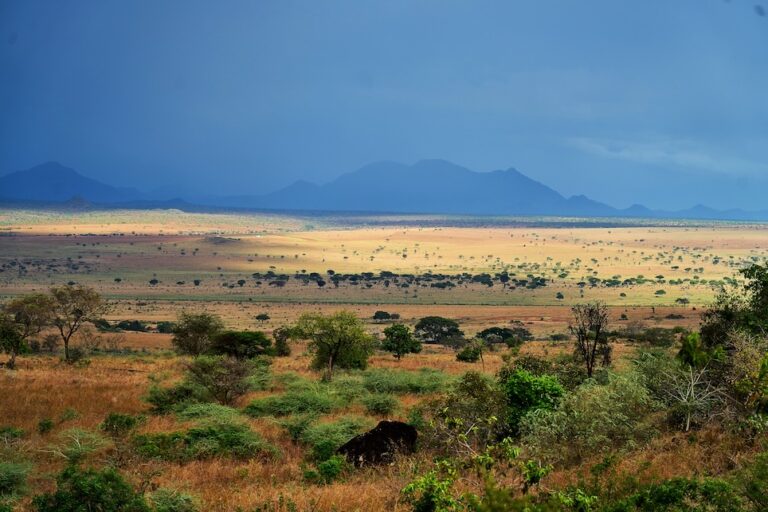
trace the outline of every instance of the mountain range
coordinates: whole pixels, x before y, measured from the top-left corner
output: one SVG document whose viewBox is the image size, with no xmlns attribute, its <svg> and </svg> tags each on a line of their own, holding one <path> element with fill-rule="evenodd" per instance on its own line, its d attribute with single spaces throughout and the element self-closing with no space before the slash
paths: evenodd
<svg viewBox="0 0 768 512">
<path fill-rule="evenodd" d="M 370 164 L 321 186 L 302 180 L 270 194 L 250 196 L 163 198 L 148 195 L 132 188 L 115 187 L 81 175 L 74 170 L 53 161 L 0 177 L 0 201 L 6 204 L 23 203 L 66 203 L 75 199 L 100 205 L 143 208 L 172 207 L 184 209 L 195 205 L 219 208 L 340 212 L 537 216 L 618 217 L 743 220 L 768 220 L 768 211 L 750 212 L 735 209 L 726 211 L 716 210 L 700 205 L 685 210 L 673 211 L 652 210 L 640 205 L 618 209 L 580 195 L 566 198 L 551 188 L 526 176 L 513 168 L 488 172 L 475 172 L 444 160 L 423 160 L 411 165 L 385 161 Z"/>
</svg>

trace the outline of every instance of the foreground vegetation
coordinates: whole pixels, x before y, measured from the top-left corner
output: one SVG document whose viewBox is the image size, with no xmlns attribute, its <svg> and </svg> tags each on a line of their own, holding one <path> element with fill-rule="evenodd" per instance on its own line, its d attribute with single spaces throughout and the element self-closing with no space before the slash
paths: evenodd
<svg viewBox="0 0 768 512">
<path fill-rule="evenodd" d="M 91 288 L 68 285 L 7 302 L 0 325 L 6 359 L 0 404 L 6 412 L 1 425 L 0 502 L 5 510 L 82 510 L 125 511 L 401 509 L 418 511 L 577 510 L 765 510 L 768 487 L 768 454 L 765 443 L 768 419 L 768 267 L 754 265 L 743 271 L 744 287 L 721 297 L 703 315 L 699 331 L 610 324 L 605 305 L 586 302 L 575 307 L 569 332 L 542 343 L 520 321 L 488 327 L 469 337 L 455 320 L 427 315 L 411 326 L 385 310 L 374 313 L 373 320 L 386 326 L 380 335 L 371 334 L 362 319 L 344 310 L 329 315 L 309 313 L 271 333 L 231 330 L 215 314 L 183 312 L 157 329 L 172 333 L 175 353 L 124 350 L 114 338 L 126 330 L 147 329 L 140 321 L 103 321 L 110 306 Z M 400 418 L 419 431 L 418 452 L 400 457 L 392 465 L 355 468 L 335 450 L 348 440 L 383 418 Z M 439 360 L 449 371 L 429 369 Z"/>
</svg>

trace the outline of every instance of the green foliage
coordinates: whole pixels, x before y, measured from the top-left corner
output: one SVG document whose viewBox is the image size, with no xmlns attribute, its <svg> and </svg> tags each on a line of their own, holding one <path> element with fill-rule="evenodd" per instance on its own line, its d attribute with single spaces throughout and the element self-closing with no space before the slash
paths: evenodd
<svg viewBox="0 0 768 512">
<path fill-rule="evenodd" d="M 190 404 L 178 410 L 176 414 L 181 420 L 207 419 L 224 422 L 236 419 L 240 416 L 240 412 L 236 409 L 216 403 L 198 403 L 194 404 Z"/>
<path fill-rule="evenodd" d="M 374 393 L 363 397 L 362 402 L 369 414 L 384 416 L 388 416 L 398 409 L 399 405 L 398 399 L 394 396 L 390 394 L 378 393 Z"/>
<path fill-rule="evenodd" d="M 626 447 L 630 448 L 648 439 L 653 433 L 652 428 L 643 421 L 654 408 L 654 403 L 638 374 L 630 373 L 620 375 L 610 374 L 608 384 L 602 385 L 590 380 L 562 398 L 558 406 L 554 410 L 541 409 L 532 411 L 523 418 L 520 428 L 524 444 L 528 445 L 537 456 L 554 462 L 571 463 L 592 455 Z"/>
<path fill-rule="evenodd" d="M 135 429 L 135 428 L 146 419 L 141 416 L 136 416 L 112 412 L 108 414 L 104 421 L 100 425 L 100 429 L 107 434 L 113 437 L 121 437 L 125 436 Z"/>
<path fill-rule="evenodd" d="M 57 446 L 52 447 L 52 451 L 58 454 L 67 460 L 72 464 L 78 463 L 88 455 L 104 448 L 109 444 L 107 440 L 98 433 L 78 428 L 74 428 L 61 432 L 59 435 L 60 442 Z"/>
<path fill-rule="evenodd" d="M 402 394 L 406 393 L 421 394 L 436 392 L 444 388 L 450 382 L 450 377 L 441 371 L 425 368 L 416 371 L 411 371 L 380 369 L 372 369 L 363 373 L 363 384 L 367 390 L 373 392 Z"/>
<path fill-rule="evenodd" d="M 192 404 L 204 402 L 208 402 L 209 398 L 207 391 L 200 386 L 187 381 L 183 381 L 170 387 L 162 387 L 155 385 L 151 386 L 145 399 L 151 406 L 151 412 L 155 414 L 166 414 L 176 410 L 180 410 Z"/>
<path fill-rule="evenodd" d="M 467 345 L 456 353 L 456 360 L 462 362 L 468 362 L 473 363 L 479 361 L 482 355 L 482 351 L 479 346 L 471 345 Z"/>
<path fill-rule="evenodd" d="M 274 341 L 274 352 L 276 357 L 288 357 L 291 353 L 291 349 L 289 344 L 290 334 L 290 330 L 284 327 L 281 327 L 274 330 L 272 334 Z"/>
<path fill-rule="evenodd" d="M 208 352 L 215 355 L 223 355 L 240 359 L 250 359 L 264 355 L 271 355 L 273 352 L 271 340 L 262 331 L 224 331 L 215 336 L 211 342 Z"/>
<path fill-rule="evenodd" d="M 314 483 L 329 484 L 337 480 L 349 467 L 345 457 L 340 455 L 333 455 L 317 464 L 315 470 L 309 470 L 305 471 L 304 476 L 306 480 Z"/>
<path fill-rule="evenodd" d="M 172 341 L 174 346 L 179 353 L 197 356 L 206 353 L 209 349 L 214 338 L 224 329 L 224 325 L 221 319 L 216 315 L 205 313 L 195 314 L 182 312 L 179 316 L 173 332 L 174 336 Z"/>
<path fill-rule="evenodd" d="M 355 436 L 370 426 L 370 420 L 364 418 L 352 416 L 346 416 L 336 421 L 328 423 L 319 423 L 308 426 L 300 436 L 300 441 L 310 446 L 311 456 L 314 461 L 323 461 L 328 459 L 333 456 L 338 448 Z"/>
<path fill-rule="evenodd" d="M 309 348 L 314 355 L 311 367 L 316 370 L 326 369 L 325 379 L 331 380 L 334 368 L 357 369 L 365 369 L 372 354 L 375 346 L 374 340 L 366 331 L 363 322 L 351 312 L 345 311 L 340 311 L 331 315 L 313 314 L 305 314 L 300 317 L 297 323 L 291 330 L 292 336 L 310 340 Z"/>
<path fill-rule="evenodd" d="M 430 471 L 418 477 L 402 489 L 401 493 L 405 502 L 412 506 L 412 512 L 460 512 L 463 508 L 461 502 L 453 494 L 452 487 L 458 476 L 455 469 L 446 464 L 438 464 L 437 468 Z"/>
<path fill-rule="evenodd" d="M 753 463 L 739 474 L 736 479 L 737 484 L 740 488 L 741 492 L 752 505 L 755 510 L 768 510 L 768 451 L 758 455 Z"/>
<path fill-rule="evenodd" d="M 188 494 L 183 493 L 176 490 L 165 488 L 160 488 L 154 492 L 149 496 L 149 500 L 153 508 L 154 512 L 198 512 L 200 508 L 198 500 L 194 497 Z"/>
<path fill-rule="evenodd" d="M 176 322 L 166 321 L 161 321 L 157 323 L 157 329 L 158 333 L 169 334 L 173 333 L 176 326 Z"/>
<path fill-rule="evenodd" d="M 526 328 L 522 322 L 518 321 L 512 321 L 512 327 L 492 327 L 484 329 L 477 334 L 477 337 L 489 344 L 496 343 L 504 343 L 511 347 L 519 347 L 524 343 L 533 339 L 531 332 Z"/>
<path fill-rule="evenodd" d="M 710 349 L 703 344 L 699 333 L 691 333 L 683 338 L 681 348 L 676 356 L 682 363 L 694 368 L 704 368 L 713 359 L 717 358 L 721 353 L 721 349 Z"/>
<path fill-rule="evenodd" d="M 287 417 L 279 421 L 278 424 L 288 432 L 289 436 L 293 442 L 298 442 L 302 437 L 304 433 L 317 419 L 317 415 L 311 414 L 299 414 Z"/>
<path fill-rule="evenodd" d="M 9 462 L 4 462 L 0 461 L 0 498 L 12 498 L 24 491 L 26 480 L 31 468 L 29 464 L 25 463 Z"/>
<path fill-rule="evenodd" d="M 382 350 L 390 352 L 398 359 L 410 353 L 419 353 L 422 349 L 420 341 L 414 337 L 411 331 L 406 325 L 397 323 L 387 327 L 384 331 L 384 340 L 381 346 Z"/>
<path fill-rule="evenodd" d="M 136 436 L 133 441 L 137 452 L 144 457 L 181 462 L 197 459 L 205 459 L 215 457 L 231 457 L 241 459 L 246 459 L 258 456 L 272 455 L 276 453 L 275 449 L 265 442 L 245 424 L 225 421 L 209 421 L 183 432 L 144 434 Z"/>
<path fill-rule="evenodd" d="M 54 427 L 54 421 L 50 418 L 42 418 L 38 423 L 37 429 L 39 434 L 44 435 L 50 432 Z"/>
<path fill-rule="evenodd" d="M 444 455 L 470 457 L 485 450 L 487 446 L 496 442 L 507 430 L 500 419 L 504 417 L 506 406 L 503 394 L 494 381 L 477 372 L 468 372 L 452 386 L 448 393 L 423 405 L 420 409 L 424 424 L 420 430 L 422 444 Z"/>
<path fill-rule="evenodd" d="M 57 489 L 54 493 L 50 493 L 37 496 L 33 499 L 33 505 L 38 512 L 77 512 L 88 511 L 111 512 L 149 512 L 150 509 L 142 495 L 134 490 L 115 469 L 109 468 L 103 470 L 87 469 L 81 469 L 69 464 L 57 479 Z"/>
<path fill-rule="evenodd" d="M 187 367 L 187 379 L 192 385 L 206 390 L 207 394 L 214 400 L 224 405 L 231 405 L 240 397 L 249 391 L 250 387 L 248 380 L 251 374 L 253 367 L 249 362 L 224 356 L 198 356 Z"/>
<path fill-rule="evenodd" d="M 507 425 L 512 433 L 518 433 L 520 422 L 525 415 L 531 411 L 540 410 L 550 410 L 555 407 L 565 391 L 556 378 L 548 375 L 535 376 L 524 370 L 518 370 L 506 375 L 501 384 L 507 406 Z"/>
<path fill-rule="evenodd" d="M 608 512 L 651 512 L 661 510 L 675 512 L 738 512 L 744 510 L 741 499 L 730 484 L 722 480 L 712 479 L 695 480 L 682 478 L 676 478 L 648 486 L 644 489 L 617 503 L 607 507 Z"/>
<path fill-rule="evenodd" d="M 308 413 L 319 414 L 328 413 L 342 406 L 341 402 L 326 389 L 318 386 L 313 389 L 290 391 L 280 395 L 275 395 L 254 400 L 245 407 L 244 412 L 252 417 L 271 416 L 283 416 Z"/>
<path fill-rule="evenodd" d="M 430 316 L 419 319 L 415 327 L 415 335 L 425 343 L 442 344 L 451 338 L 462 337 L 463 333 L 459 328 L 459 324 L 453 320 L 437 316 Z"/>
</svg>

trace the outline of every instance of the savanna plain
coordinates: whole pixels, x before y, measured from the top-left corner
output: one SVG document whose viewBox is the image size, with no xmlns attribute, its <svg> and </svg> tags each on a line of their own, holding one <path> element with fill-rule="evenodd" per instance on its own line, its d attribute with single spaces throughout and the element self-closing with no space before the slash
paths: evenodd
<svg viewBox="0 0 768 512">
<path fill-rule="evenodd" d="M 236 212 L 192 213 L 173 210 L 56 210 L 0 209 L 0 296 L 5 306 L 1 328 L 4 367 L 0 369 L 0 510 L 81 510 L 65 507 L 113 495 L 123 508 L 82 510 L 241 511 L 768 510 L 768 337 L 768 224 L 610 219 L 415 216 L 312 216 Z M 389 446 L 380 459 L 352 457 L 339 448 L 385 419 L 417 431 L 416 444 Z"/>
</svg>

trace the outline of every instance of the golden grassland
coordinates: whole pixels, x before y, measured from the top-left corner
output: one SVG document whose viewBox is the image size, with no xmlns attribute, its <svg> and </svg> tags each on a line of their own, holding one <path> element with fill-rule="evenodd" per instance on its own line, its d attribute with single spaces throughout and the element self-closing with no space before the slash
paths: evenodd
<svg viewBox="0 0 768 512">
<path fill-rule="evenodd" d="M 70 281 L 91 285 L 109 297 L 188 301 L 269 302 L 360 304 L 552 305 L 597 299 L 616 306 L 671 305 L 681 298 L 700 305 L 709 302 L 726 280 L 737 277 L 737 271 L 752 262 L 763 261 L 768 253 L 768 226 L 716 223 L 705 224 L 593 227 L 565 225 L 557 227 L 474 225 L 469 227 L 335 224 L 323 219 L 309 227 L 306 219 L 296 217 L 235 214 L 188 214 L 164 211 L 140 212 L 94 212 L 77 215 L 0 211 L 7 236 L 0 237 L 0 294 L 12 295 Z M 391 272 L 402 274 L 494 274 L 505 271 L 519 278 L 546 277 L 548 285 L 533 289 L 466 283 L 452 289 L 437 289 L 424 284 L 417 287 L 328 285 L 322 288 L 293 279 L 279 289 L 252 276 L 256 273 L 292 274 L 317 272 L 326 278 L 328 269 L 338 273 Z M 582 286 L 589 278 L 626 280 L 642 276 L 647 282 L 622 286 Z"/>
</svg>

